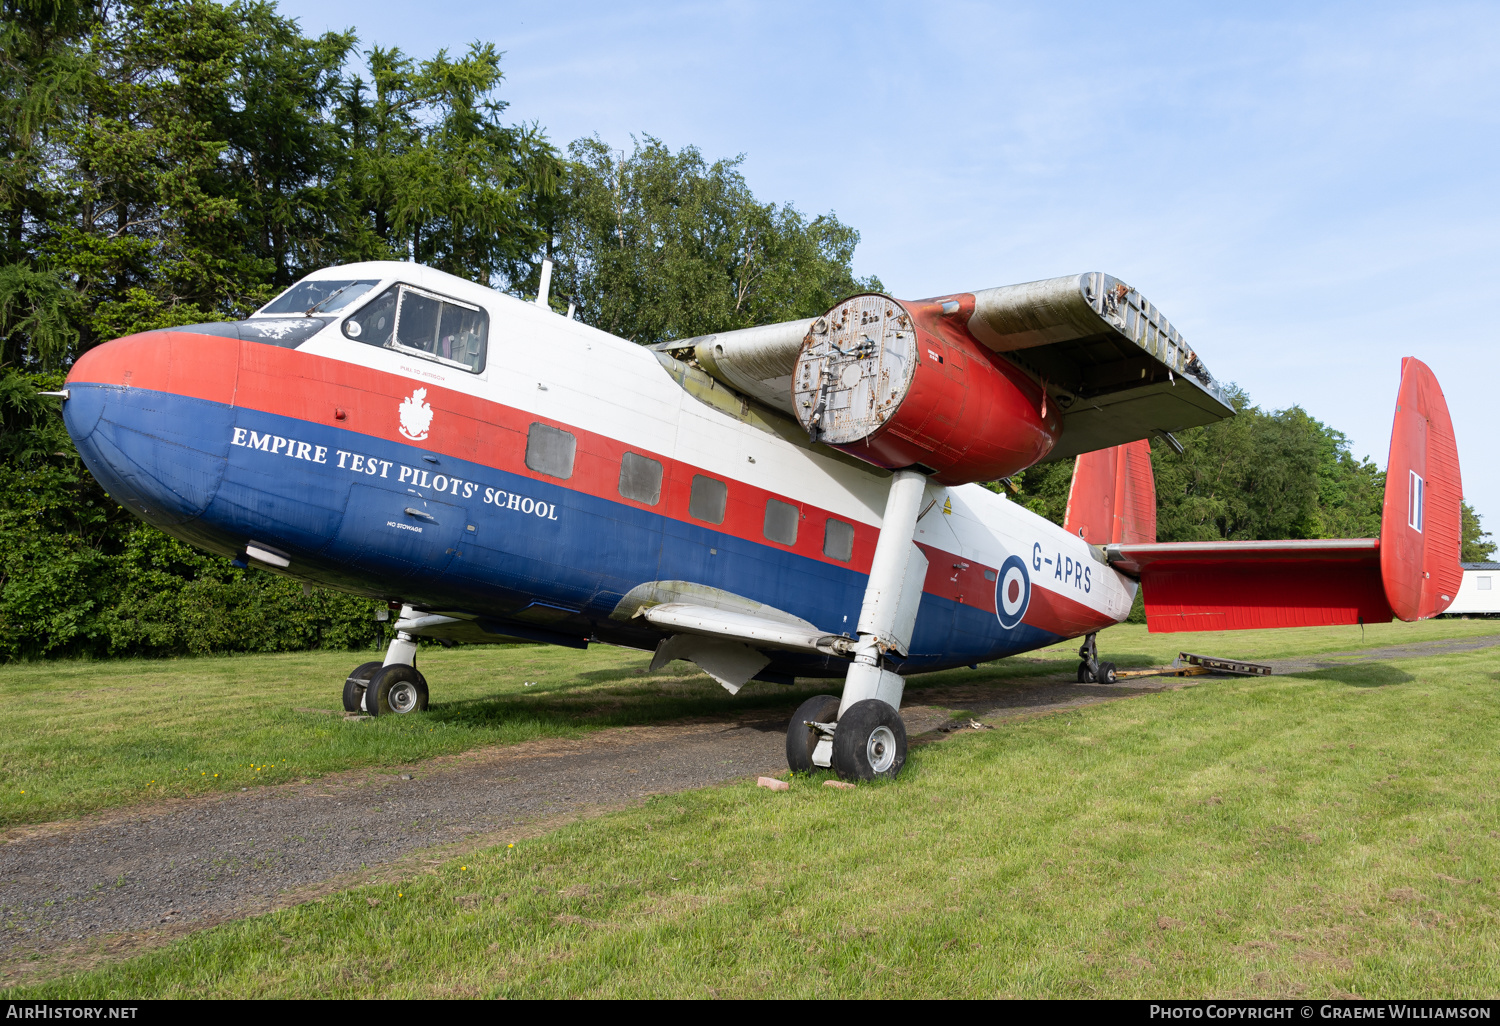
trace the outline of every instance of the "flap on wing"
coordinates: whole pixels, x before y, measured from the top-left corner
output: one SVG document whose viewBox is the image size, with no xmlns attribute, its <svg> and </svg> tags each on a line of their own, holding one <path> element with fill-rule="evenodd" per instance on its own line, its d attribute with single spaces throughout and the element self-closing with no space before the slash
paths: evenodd
<svg viewBox="0 0 1500 1026">
<path fill-rule="evenodd" d="M 1376 539 L 1318 539 L 1313 540 L 1115 544 L 1105 548 L 1111 566 L 1141 578 L 1148 628 L 1152 632 L 1227 630 L 1388 622 L 1392 616 L 1381 575 L 1380 542 Z"/>
<path fill-rule="evenodd" d="M 1168 432 L 1210 423 L 1233 415 L 1233 407 L 1196 354 L 1157 308 L 1125 283 L 1100 271 L 977 291 L 968 327 L 973 338 L 1038 376 L 1064 412 L 1064 428 L 1058 443 L 1047 457 L 1048 462 Z"/>
<path fill-rule="evenodd" d="M 796 651 L 827 655 L 845 655 L 854 642 L 850 639 L 823 631 L 807 621 L 791 623 L 743 612 L 686 603 L 668 603 L 640 609 L 637 614 L 656 627 L 672 632 L 739 641 L 754 647 Z"/>
</svg>

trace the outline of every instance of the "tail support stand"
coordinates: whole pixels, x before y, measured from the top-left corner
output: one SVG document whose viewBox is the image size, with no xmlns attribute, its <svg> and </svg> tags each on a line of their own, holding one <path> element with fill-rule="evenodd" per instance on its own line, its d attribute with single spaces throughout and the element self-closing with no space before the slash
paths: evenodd
<svg viewBox="0 0 1500 1026">
<path fill-rule="evenodd" d="M 1085 671 L 1089 680 L 1097 679 L 1099 665 L 1096 641 L 1097 633 L 1089 633 L 1078 651 L 1079 656 L 1082 662 L 1081 671 Z"/>
</svg>

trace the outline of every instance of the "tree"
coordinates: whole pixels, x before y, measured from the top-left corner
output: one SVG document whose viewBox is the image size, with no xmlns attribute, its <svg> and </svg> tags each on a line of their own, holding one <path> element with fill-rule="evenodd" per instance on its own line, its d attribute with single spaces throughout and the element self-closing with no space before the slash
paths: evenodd
<svg viewBox="0 0 1500 1026">
<path fill-rule="evenodd" d="M 1488 562 L 1497 547 L 1489 533 L 1484 531 L 1480 517 L 1465 500 L 1462 505 L 1462 539 L 1461 562 Z"/>
<path fill-rule="evenodd" d="M 1379 534 L 1385 475 L 1370 461 L 1353 458 L 1346 435 L 1326 426 L 1298 407 L 1267 414 L 1254 406 L 1243 391 L 1231 385 L 1228 394 L 1237 416 L 1180 433 L 1181 456 L 1159 438 L 1152 439 L 1152 462 L 1157 494 L 1157 539 L 1163 541 L 1353 537 L 1375 537 Z M 1018 476 L 1018 502 L 1060 525 L 1064 519 L 1073 465 L 1072 459 L 1036 466 Z"/>
<path fill-rule="evenodd" d="M 792 206 L 757 202 L 738 169 L 743 158 L 707 163 L 697 148 L 686 147 L 674 153 L 660 140 L 648 136 L 628 155 L 614 152 L 597 138 L 578 140 L 570 146 L 566 203 L 557 207 L 555 292 L 576 298 L 581 318 L 592 325 L 643 344 L 821 314 L 849 294 L 883 288 L 877 279 L 856 279 L 849 266 L 859 234 L 830 214 L 808 219 Z"/>
</svg>

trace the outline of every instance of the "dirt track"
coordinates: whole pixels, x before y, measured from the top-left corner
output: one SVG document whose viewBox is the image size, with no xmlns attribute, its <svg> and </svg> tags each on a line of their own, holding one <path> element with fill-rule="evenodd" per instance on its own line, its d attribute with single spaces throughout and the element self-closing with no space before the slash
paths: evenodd
<svg viewBox="0 0 1500 1026">
<path fill-rule="evenodd" d="M 641 798 L 784 769 L 784 731 L 790 708 L 774 719 L 604 730 L 575 741 L 547 741 L 484 749 L 403 769 L 350 772 L 307 784 L 267 787 L 229 796 L 184 800 L 10 831 L 0 849 L 0 964 L 10 963 L 9 980 L 33 952 L 76 948 L 90 939 L 143 931 L 173 933 L 304 899 L 322 887 L 351 883 L 362 871 L 420 857 L 424 850 L 458 842 L 502 841 L 580 815 L 625 805 Z M 1022 683 L 914 690 L 904 713 L 911 736 L 943 737 L 935 731 L 961 709 L 993 721 L 1144 694 L 1192 683 L 1192 679 L 1145 678 L 1114 685 L 1079 685 L 1048 678 Z M 1325 655 L 1275 664 L 1278 672 L 1289 673 L 1500 645 L 1500 636 Z"/>
</svg>

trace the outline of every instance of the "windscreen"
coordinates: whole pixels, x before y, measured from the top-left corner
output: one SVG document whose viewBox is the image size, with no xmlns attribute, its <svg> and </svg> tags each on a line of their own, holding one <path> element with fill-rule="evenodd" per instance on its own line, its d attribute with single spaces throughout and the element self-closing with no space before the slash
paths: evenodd
<svg viewBox="0 0 1500 1026">
<path fill-rule="evenodd" d="M 290 314 L 305 315 L 315 313 L 332 313 L 345 308 L 378 284 L 378 280 L 367 280 L 309 279 L 297 283 L 258 312 L 262 314 Z"/>
</svg>

